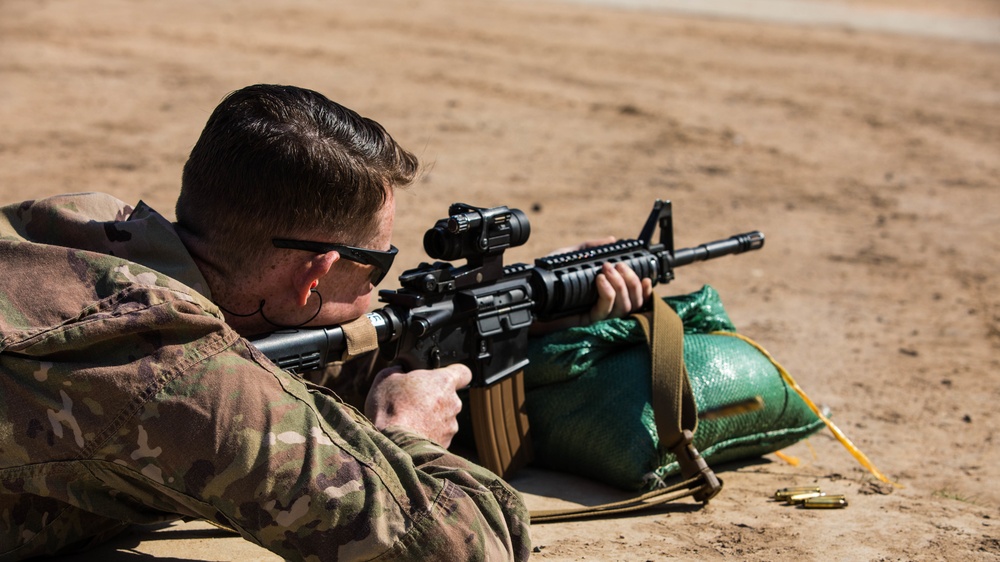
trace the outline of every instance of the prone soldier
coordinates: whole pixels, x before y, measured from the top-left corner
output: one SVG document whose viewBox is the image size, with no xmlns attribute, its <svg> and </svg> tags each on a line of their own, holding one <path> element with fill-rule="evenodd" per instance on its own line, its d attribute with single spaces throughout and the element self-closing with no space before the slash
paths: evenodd
<svg viewBox="0 0 1000 562">
<path fill-rule="evenodd" d="M 411 183 L 419 163 L 379 125 L 313 91 L 287 86 L 256 85 L 229 94 L 211 115 L 185 166 L 173 224 L 141 201 L 134 208 L 108 195 L 94 193 L 59 196 L 0 207 L 0 511 L 0 559 L 17 560 L 78 550 L 100 543 L 134 523 L 155 523 L 182 517 L 208 519 L 288 559 L 526 559 L 530 550 L 528 514 L 518 493 L 495 474 L 447 451 L 460 405 L 456 392 L 471 381 L 470 369 L 460 364 L 407 372 L 395 368 L 378 374 L 363 415 L 328 391 L 280 369 L 245 339 L 283 327 L 335 325 L 363 315 L 374 287 L 384 277 L 397 251 L 390 244 L 395 207 L 394 191 Z M 625 315 L 651 296 L 651 287 L 626 266 L 608 265 L 594 282 L 600 295 L 591 319 Z"/>
</svg>

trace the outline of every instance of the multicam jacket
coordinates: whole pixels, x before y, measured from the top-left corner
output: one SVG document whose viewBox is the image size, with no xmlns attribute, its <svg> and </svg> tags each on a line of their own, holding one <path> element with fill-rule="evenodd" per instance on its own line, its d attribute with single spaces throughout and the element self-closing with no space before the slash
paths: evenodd
<svg viewBox="0 0 1000 562">
<path fill-rule="evenodd" d="M 168 221 L 141 202 L 134 210 L 106 194 L 76 194 L 0 207 L 0 560 L 16 560 L 86 547 L 113 535 L 127 525 L 190 517 L 211 520 L 286 558 L 311 560 L 402 559 L 439 560 L 524 559 L 529 552 L 528 515 L 518 494 L 496 476 L 426 440 L 400 430 L 379 431 L 329 391 L 278 369 L 229 327 L 210 298 L 208 286 Z"/>
</svg>

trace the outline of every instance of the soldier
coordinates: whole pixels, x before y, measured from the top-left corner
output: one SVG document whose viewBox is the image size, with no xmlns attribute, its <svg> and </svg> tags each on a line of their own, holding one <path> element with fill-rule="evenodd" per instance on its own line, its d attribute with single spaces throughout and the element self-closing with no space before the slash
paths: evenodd
<svg viewBox="0 0 1000 562">
<path fill-rule="evenodd" d="M 470 371 L 462 365 L 423 371 L 386 370 L 377 375 L 362 414 L 329 391 L 278 369 L 244 339 L 279 327 L 339 324 L 361 316 L 397 253 L 390 243 L 395 206 L 394 191 L 412 182 L 419 164 L 376 123 L 312 91 L 294 87 L 259 85 L 233 92 L 216 108 L 185 165 L 174 225 L 141 201 L 133 208 L 110 196 L 96 193 L 66 195 L 0 207 L 0 560 L 15 560 L 88 548 L 134 524 L 168 521 L 181 517 L 209 519 L 288 559 L 526 559 L 530 549 L 528 514 L 517 492 L 493 473 L 449 452 L 460 404 L 456 391 L 470 382 Z M 641 305 L 652 289 L 629 270 L 606 269 L 598 284 L 601 297 L 592 317 L 619 316 Z"/>
</svg>

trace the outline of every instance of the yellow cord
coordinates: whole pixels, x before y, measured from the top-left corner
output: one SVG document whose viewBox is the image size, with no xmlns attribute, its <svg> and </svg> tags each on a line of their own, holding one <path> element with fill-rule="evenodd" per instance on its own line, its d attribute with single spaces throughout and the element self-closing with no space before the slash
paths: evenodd
<svg viewBox="0 0 1000 562">
<path fill-rule="evenodd" d="M 800 464 L 800 460 L 796 457 L 791 455 L 786 454 L 781 451 L 775 451 L 773 454 L 788 464 L 792 466 L 797 466 Z"/>
<path fill-rule="evenodd" d="M 879 480 L 897 486 L 901 486 L 889 479 L 879 471 L 863 452 L 858 449 L 844 433 L 826 416 L 820 410 L 816 405 L 805 393 L 786 370 L 761 346 L 749 338 L 739 333 L 723 331 L 716 331 L 711 334 L 732 336 L 747 342 L 763 354 L 773 364 L 787 384 L 798 394 L 812 411 L 823 421 L 833 434 L 858 462 L 867 469 Z"/>
</svg>

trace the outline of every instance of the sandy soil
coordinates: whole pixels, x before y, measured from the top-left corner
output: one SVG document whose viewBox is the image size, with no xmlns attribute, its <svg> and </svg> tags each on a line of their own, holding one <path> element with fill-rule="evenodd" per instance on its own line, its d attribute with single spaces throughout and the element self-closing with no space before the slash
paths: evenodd
<svg viewBox="0 0 1000 562">
<path fill-rule="evenodd" d="M 525 246 L 509 252 L 509 261 L 528 261 L 550 249 L 608 233 L 633 238 L 655 197 L 674 201 L 677 244 L 683 247 L 757 228 L 768 235 L 764 251 L 686 268 L 660 294 L 689 292 L 708 282 L 718 289 L 738 327 L 771 350 L 815 400 L 829 406 L 841 427 L 900 488 L 878 484 L 826 431 L 786 451 L 803 462 L 794 467 L 773 456 L 719 469 L 727 488 L 704 509 L 685 502 L 653 515 L 534 527 L 535 558 L 546 560 L 996 560 L 1000 555 L 1000 461 L 997 450 L 1000 383 L 1000 49 L 998 43 L 935 39 L 834 28 L 792 26 L 573 4 L 436 0 L 331 3 L 311 1 L 266 2 L 3 0 L 0 11 L 0 201 L 9 202 L 69 191 L 102 190 L 171 214 L 183 162 L 213 106 L 230 90 L 261 81 L 309 86 L 381 122 L 427 165 L 419 184 L 400 198 L 395 244 L 402 249 L 397 272 L 423 260 L 419 237 L 453 200 L 528 210 L 534 234 Z M 273 556 L 203 524 L 190 523 L 127 536 L 101 550 L 102 560 L 129 560 L 153 554 L 171 560 L 271 560 Z M 534 508 L 607 500 L 621 493 L 569 477 L 532 469 L 513 479 Z M 847 495 L 851 506 L 837 511 L 801 511 L 768 501 L 775 488 L 812 482 Z M 995 0 L 940 2 L 885 0 L 864 7 L 997 19 Z"/>
</svg>

